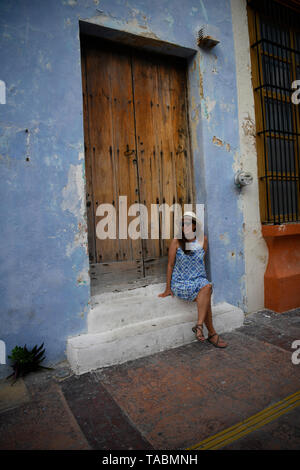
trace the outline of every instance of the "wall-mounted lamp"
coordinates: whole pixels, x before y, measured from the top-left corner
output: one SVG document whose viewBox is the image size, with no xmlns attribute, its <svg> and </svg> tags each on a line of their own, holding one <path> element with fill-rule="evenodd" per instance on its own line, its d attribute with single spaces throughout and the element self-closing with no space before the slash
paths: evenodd
<svg viewBox="0 0 300 470">
<path fill-rule="evenodd" d="M 238 171 L 235 176 L 235 178 L 234 180 L 236 185 L 240 188 L 247 185 L 251 184 L 253 181 L 253 177 L 251 173 L 246 171 Z"/>
<path fill-rule="evenodd" d="M 206 29 L 207 28 L 203 27 L 199 30 L 197 40 L 198 46 L 204 48 L 209 49 L 217 45 L 220 41 L 216 39 L 211 36 L 207 35 Z"/>
</svg>

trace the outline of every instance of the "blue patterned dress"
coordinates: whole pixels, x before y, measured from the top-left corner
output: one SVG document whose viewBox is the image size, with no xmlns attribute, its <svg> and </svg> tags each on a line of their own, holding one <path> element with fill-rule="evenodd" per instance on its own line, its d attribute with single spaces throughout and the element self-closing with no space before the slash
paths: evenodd
<svg viewBox="0 0 300 470">
<path fill-rule="evenodd" d="M 193 249 L 189 254 L 185 254 L 183 250 L 179 247 L 177 248 L 176 257 L 171 280 L 171 291 L 177 296 L 182 299 L 192 301 L 196 298 L 201 288 L 208 284 L 213 284 L 207 280 L 204 262 L 204 256 L 205 252 L 197 239 L 189 244 L 191 244 Z"/>
</svg>

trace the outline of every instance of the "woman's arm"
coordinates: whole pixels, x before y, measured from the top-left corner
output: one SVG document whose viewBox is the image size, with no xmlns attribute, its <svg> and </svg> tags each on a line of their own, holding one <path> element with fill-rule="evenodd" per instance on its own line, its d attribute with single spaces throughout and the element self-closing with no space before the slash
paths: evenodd
<svg viewBox="0 0 300 470">
<path fill-rule="evenodd" d="M 168 257 L 167 274 L 166 287 L 164 292 L 158 295 L 160 297 L 165 297 L 169 295 L 174 296 L 174 295 L 171 290 L 171 279 L 174 266 L 175 263 L 176 253 L 178 245 L 178 241 L 177 239 L 173 239 L 171 243 L 169 248 Z"/>
<path fill-rule="evenodd" d="M 208 245 L 208 241 L 207 236 L 204 236 L 204 240 L 203 247 L 205 253 L 204 256 L 205 256 L 207 251 Z"/>
</svg>

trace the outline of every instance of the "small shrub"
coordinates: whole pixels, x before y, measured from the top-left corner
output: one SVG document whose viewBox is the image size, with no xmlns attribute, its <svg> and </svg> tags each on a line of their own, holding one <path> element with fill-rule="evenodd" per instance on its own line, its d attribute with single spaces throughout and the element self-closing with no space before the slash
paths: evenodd
<svg viewBox="0 0 300 470">
<path fill-rule="evenodd" d="M 26 345 L 23 347 L 17 346 L 12 350 L 11 355 L 7 357 L 13 361 L 12 367 L 14 372 L 10 375 L 6 378 L 14 377 L 15 381 L 20 377 L 22 377 L 29 373 L 42 369 L 51 369 L 40 365 L 45 359 L 44 352 L 45 354 L 45 349 L 43 349 L 44 343 L 43 343 L 38 347 L 36 344 L 31 350 L 27 349 Z"/>
</svg>

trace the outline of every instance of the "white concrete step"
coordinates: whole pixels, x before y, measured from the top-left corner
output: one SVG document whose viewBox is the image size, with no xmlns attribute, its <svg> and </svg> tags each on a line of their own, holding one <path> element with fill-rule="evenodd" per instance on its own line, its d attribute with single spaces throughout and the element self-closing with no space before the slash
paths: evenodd
<svg viewBox="0 0 300 470">
<path fill-rule="evenodd" d="M 165 284 L 160 284 L 137 289 L 131 291 L 115 293 L 106 293 L 94 298 L 92 308 L 88 315 L 88 333 L 67 339 L 67 357 L 72 369 L 77 375 L 100 368 L 118 364 L 182 345 L 194 341 L 195 337 L 191 329 L 195 325 L 197 317 L 197 308 L 195 303 L 181 300 L 175 297 L 158 298 L 157 294 L 163 291 Z M 240 309 L 227 303 L 221 303 L 212 307 L 214 325 L 219 334 L 236 329 L 243 324 L 244 314 Z"/>
<path fill-rule="evenodd" d="M 175 316 L 181 314 L 183 322 L 186 314 L 190 314 L 192 320 L 195 316 L 196 303 L 187 302 L 174 297 L 159 298 L 158 294 L 164 291 L 165 284 L 157 284 L 129 291 L 110 294 L 102 294 L 93 299 L 91 311 L 88 316 L 88 333 L 101 333 L 134 324 L 139 323 L 158 318 L 162 318 L 171 314 Z"/>
</svg>

